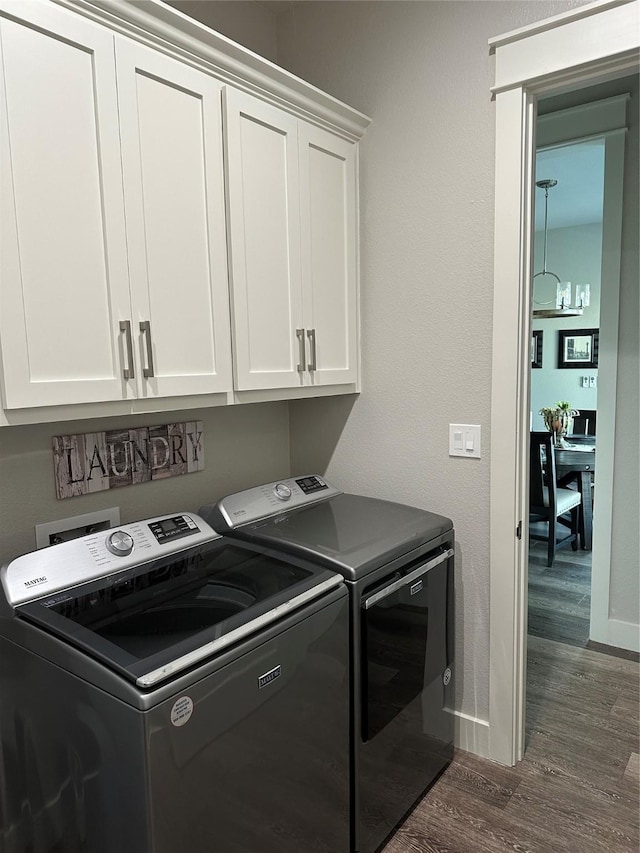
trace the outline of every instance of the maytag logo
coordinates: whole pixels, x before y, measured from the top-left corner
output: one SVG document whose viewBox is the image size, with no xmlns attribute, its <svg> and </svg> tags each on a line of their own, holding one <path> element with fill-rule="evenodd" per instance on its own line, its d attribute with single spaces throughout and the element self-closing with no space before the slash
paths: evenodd
<svg viewBox="0 0 640 853">
<path fill-rule="evenodd" d="M 34 578 L 24 582 L 25 587 L 30 587 L 42 584 L 47 582 L 47 576 L 43 576 L 41 577 Z"/>
<path fill-rule="evenodd" d="M 271 683 L 275 680 L 280 677 L 281 673 L 281 665 L 278 665 L 268 672 L 258 677 L 258 686 L 260 690 L 265 687 Z"/>
</svg>

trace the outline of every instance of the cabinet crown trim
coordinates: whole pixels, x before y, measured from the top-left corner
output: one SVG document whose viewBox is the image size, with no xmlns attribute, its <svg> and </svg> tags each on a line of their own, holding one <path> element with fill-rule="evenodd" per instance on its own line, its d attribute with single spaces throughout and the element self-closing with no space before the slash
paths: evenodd
<svg viewBox="0 0 640 853">
<path fill-rule="evenodd" d="M 156 0 L 51 0 L 58 4 L 107 26 L 112 30 L 147 44 L 206 70 L 225 82 L 241 88 L 353 141 L 360 139 L 370 122 L 370 118 L 257 54 L 181 12 Z"/>
</svg>

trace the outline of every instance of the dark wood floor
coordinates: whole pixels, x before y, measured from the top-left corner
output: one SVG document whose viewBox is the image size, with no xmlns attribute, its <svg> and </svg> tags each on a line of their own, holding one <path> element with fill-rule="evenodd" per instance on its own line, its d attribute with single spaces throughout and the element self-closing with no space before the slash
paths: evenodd
<svg viewBox="0 0 640 853">
<path fill-rule="evenodd" d="M 550 571 L 533 553 L 530 568 L 530 634 L 528 641 L 526 744 L 524 759 L 512 769 L 458 751 L 453 762 L 384 849 L 384 853 L 596 853 L 637 853 L 640 848 L 640 815 L 639 668 L 637 661 L 607 655 L 584 647 L 588 639 L 590 554 L 566 551 Z M 554 607 L 553 588 L 562 592 Z"/>
<path fill-rule="evenodd" d="M 589 639 L 591 568 L 591 552 L 581 550 L 574 552 L 568 547 L 557 551 L 552 567 L 547 567 L 547 548 L 544 542 L 531 542 L 529 556 L 528 607 L 528 635 L 550 639 L 585 649 Z"/>
</svg>

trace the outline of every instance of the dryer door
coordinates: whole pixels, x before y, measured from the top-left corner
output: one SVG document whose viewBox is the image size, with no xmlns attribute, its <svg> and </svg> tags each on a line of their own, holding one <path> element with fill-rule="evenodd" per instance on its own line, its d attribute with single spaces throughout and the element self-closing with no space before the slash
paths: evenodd
<svg viewBox="0 0 640 853">
<path fill-rule="evenodd" d="M 421 693 L 426 686 L 443 674 L 447 666 L 447 563 L 454 552 L 442 549 L 421 560 L 419 565 L 411 567 L 403 573 L 397 572 L 380 587 L 365 592 L 362 601 L 361 636 L 362 644 L 362 737 L 365 742 L 373 738 Z"/>
</svg>

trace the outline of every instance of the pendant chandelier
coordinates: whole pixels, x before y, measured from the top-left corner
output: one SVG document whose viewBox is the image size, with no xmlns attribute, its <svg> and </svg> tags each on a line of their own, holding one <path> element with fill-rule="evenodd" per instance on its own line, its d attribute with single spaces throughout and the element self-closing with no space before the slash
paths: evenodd
<svg viewBox="0 0 640 853">
<path fill-rule="evenodd" d="M 571 282 L 563 282 L 558 275 L 547 268 L 548 209 L 548 200 L 549 190 L 557 185 L 557 179 L 542 179 L 536 182 L 536 186 L 545 191 L 544 232 L 543 267 L 541 271 L 534 274 L 533 278 L 535 284 L 535 279 L 540 276 L 551 276 L 556 279 L 556 298 L 547 302 L 539 303 L 534 299 L 534 305 L 550 305 L 555 301 L 555 308 L 534 308 L 533 317 L 538 319 L 549 318 L 558 318 L 579 316 L 583 315 L 583 308 L 589 304 L 589 285 L 576 286 L 576 306 L 571 306 Z"/>
</svg>

